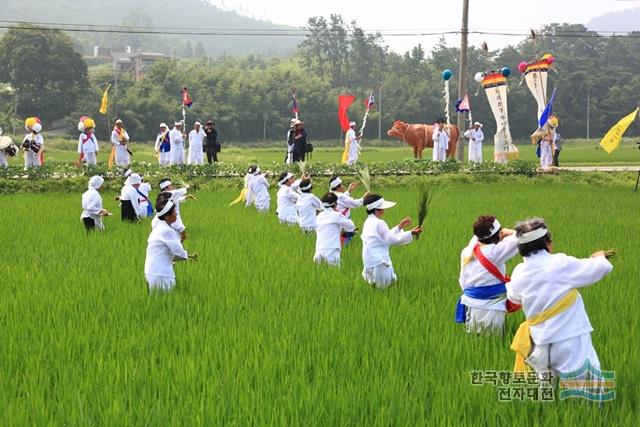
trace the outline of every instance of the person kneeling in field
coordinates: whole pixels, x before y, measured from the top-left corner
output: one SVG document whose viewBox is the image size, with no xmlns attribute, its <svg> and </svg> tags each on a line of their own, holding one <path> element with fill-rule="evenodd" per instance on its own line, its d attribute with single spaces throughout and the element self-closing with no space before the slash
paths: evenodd
<svg viewBox="0 0 640 427">
<path fill-rule="evenodd" d="M 407 232 L 402 230 L 412 222 L 411 218 L 405 218 L 391 230 L 382 218 L 386 209 L 393 207 L 397 203 L 384 200 L 382 196 L 377 194 L 370 194 L 365 197 L 363 202 L 367 210 L 368 217 L 364 224 L 361 237 L 363 244 L 362 252 L 364 267 L 362 275 L 365 280 L 379 289 L 384 289 L 397 280 L 390 258 L 389 251 L 390 246 L 410 243 L 414 237 L 422 232 L 422 227 L 416 227 Z"/>
<path fill-rule="evenodd" d="M 280 223 L 291 226 L 295 225 L 298 221 L 297 211 L 295 206 L 300 196 L 296 190 L 299 189 L 302 178 L 294 181 L 294 175 L 289 172 L 283 172 L 279 178 L 278 184 L 280 188 L 277 193 L 277 210 L 276 212 Z"/>
<path fill-rule="evenodd" d="M 83 211 L 80 218 L 88 232 L 95 229 L 104 230 L 104 226 L 101 217 L 111 215 L 107 210 L 103 208 L 102 202 L 102 198 L 99 193 L 100 189 L 104 183 L 104 179 L 100 176 L 94 176 L 89 180 L 88 189 L 82 196 L 82 205 Z"/>
<path fill-rule="evenodd" d="M 323 210 L 323 205 L 321 200 L 311 193 L 313 187 L 310 179 L 306 178 L 301 181 L 300 188 L 301 193 L 296 203 L 296 207 L 298 212 L 298 222 L 301 229 L 304 233 L 315 233 L 317 226 L 317 214 Z"/>
<path fill-rule="evenodd" d="M 152 230 L 148 239 L 148 244 L 146 252 L 145 269 L 145 275 L 150 291 L 156 289 L 166 291 L 170 291 L 175 285 L 176 279 L 173 267 L 174 261 L 193 259 L 197 258 L 196 254 L 189 256 L 187 252 L 183 247 L 179 236 L 171 226 L 176 222 L 178 217 L 176 208 L 171 199 L 164 197 L 159 197 L 156 203 L 156 209 L 158 216 L 159 223 Z"/>
<path fill-rule="evenodd" d="M 337 209 L 338 198 L 333 192 L 328 192 L 321 199 L 324 210 L 317 215 L 317 226 L 316 249 L 314 259 L 315 263 L 325 263 L 336 266 L 340 266 L 341 244 L 340 240 L 342 231 L 354 232 L 355 228 L 354 223 L 348 218 L 342 215 Z"/>
<path fill-rule="evenodd" d="M 258 212 L 264 213 L 268 212 L 270 207 L 269 182 L 268 182 L 258 166 L 253 166 L 249 169 L 253 176 L 249 181 L 249 193 Z"/>
<path fill-rule="evenodd" d="M 516 231 L 503 228 L 495 216 L 485 215 L 479 217 L 473 224 L 473 237 L 461 254 L 461 267 L 459 281 L 463 294 L 459 300 L 456 312 L 456 322 L 467 324 L 467 332 L 480 334 L 484 331 L 504 333 L 505 311 L 514 311 L 520 308 L 506 299 L 506 289 L 505 284 L 510 280 L 506 275 L 506 262 L 518 254 Z"/>
<path fill-rule="evenodd" d="M 521 304 L 527 320 L 521 324 L 510 347 L 516 352 L 515 372 L 527 372 L 533 369 L 537 372 L 569 373 L 581 369 L 588 363 L 595 369 L 600 369 L 599 359 L 593 346 L 590 334 L 593 330 L 588 318 L 582 298 L 577 289 L 594 284 L 612 271 L 613 267 L 603 251 L 596 252 L 586 259 L 578 259 L 561 253 L 553 254 L 553 245 L 551 235 L 544 220 L 536 218 L 520 222 L 516 227 L 519 254 L 524 258 L 524 262 L 515 267 L 511 280 L 506 286 L 507 296 L 510 300 Z"/>
<path fill-rule="evenodd" d="M 160 181 L 159 186 L 160 190 L 164 193 L 168 193 L 172 196 L 170 198 L 175 208 L 177 217 L 176 221 L 171 224 L 171 227 L 178 232 L 181 237 L 181 242 L 187 239 L 186 228 L 182 221 L 180 214 L 180 204 L 188 199 L 197 200 L 193 195 L 187 194 L 187 190 L 191 187 L 187 186 L 179 189 L 174 189 L 172 182 L 167 178 L 165 178 Z M 152 221 L 152 228 L 155 228 L 159 223 L 159 215 L 156 215 Z"/>
</svg>

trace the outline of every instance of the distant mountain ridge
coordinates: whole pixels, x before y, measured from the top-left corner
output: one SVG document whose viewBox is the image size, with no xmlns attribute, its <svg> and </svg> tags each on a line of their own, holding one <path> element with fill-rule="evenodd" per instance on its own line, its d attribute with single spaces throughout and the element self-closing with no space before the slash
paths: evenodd
<svg viewBox="0 0 640 427">
<path fill-rule="evenodd" d="M 612 31 L 619 32 L 640 31 L 640 7 L 621 11 L 608 13 L 594 18 L 586 24 L 588 29 L 594 31 L 605 31 L 609 32 Z"/>
<path fill-rule="evenodd" d="M 197 30 L 237 29 L 244 30 L 275 30 L 292 28 L 239 15 L 235 12 L 225 11 L 204 0 L 85 0 L 81 2 L 70 0 L 0 0 L 1 19 L 10 21 L 70 23 L 120 26 L 125 23 L 132 27 L 178 28 L 191 28 Z M 125 34 L 93 32 L 68 32 L 72 37 L 77 40 L 85 54 L 91 54 L 94 45 L 117 47 L 134 46 L 142 49 L 158 51 L 182 57 L 189 56 L 189 49 L 195 54 L 197 44 L 201 44 L 200 54 L 204 52 L 207 56 L 260 54 L 267 56 L 285 56 L 292 53 L 302 38 L 297 36 L 209 36 L 175 35 L 160 36 L 141 34 Z"/>
</svg>

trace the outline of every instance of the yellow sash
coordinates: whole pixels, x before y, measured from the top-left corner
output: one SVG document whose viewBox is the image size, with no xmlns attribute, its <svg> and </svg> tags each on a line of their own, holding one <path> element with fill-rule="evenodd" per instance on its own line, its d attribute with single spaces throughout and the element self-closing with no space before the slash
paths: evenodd
<svg viewBox="0 0 640 427">
<path fill-rule="evenodd" d="M 528 372 L 532 369 L 525 363 L 525 359 L 530 355 L 532 341 L 529 327 L 537 325 L 551 318 L 556 316 L 565 311 L 574 304 L 579 294 L 576 289 L 572 289 L 553 306 L 522 322 L 515 335 L 511 345 L 511 349 L 516 352 L 516 356 L 514 368 L 514 372 Z"/>
</svg>

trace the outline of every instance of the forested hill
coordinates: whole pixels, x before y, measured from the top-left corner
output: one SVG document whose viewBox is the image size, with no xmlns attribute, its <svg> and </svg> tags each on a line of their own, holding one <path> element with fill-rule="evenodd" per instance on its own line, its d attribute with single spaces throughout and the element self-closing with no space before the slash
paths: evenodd
<svg viewBox="0 0 640 427">
<path fill-rule="evenodd" d="M 199 30 L 232 29 L 250 30 L 263 29 L 269 30 L 290 28 L 224 11 L 204 0 L 84 0 L 80 2 L 73 0 L 0 0 L 1 20 L 6 21 L 32 21 L 56 23 L 123 26 L 136 27 L 154 27 L 158 29 L 181 28 L 191 28 Z M 68 32 L 78 43 L 78 48 L 84 50 L 83 54 L 91 54 L 94 45 L 109 47 L 119 47 L 130 46 L 147 50 L 157 51 L 182 57 L 196 56 L 243 55 L 254 53 L 270 56 L 282 56 L 291 54 L 302 39 L 298 37 L 268 36 L 208 36 L 174 35 L 161 36 L 155 35 L 135 34 Z"/>
<path fill-rule="evenodd" d="M 594 18 L 585 26 L 592 31 L 611 32 L 640 31 L 640 8 L 636 8 L 617 12 L 613 12 Z"/>
</svg>

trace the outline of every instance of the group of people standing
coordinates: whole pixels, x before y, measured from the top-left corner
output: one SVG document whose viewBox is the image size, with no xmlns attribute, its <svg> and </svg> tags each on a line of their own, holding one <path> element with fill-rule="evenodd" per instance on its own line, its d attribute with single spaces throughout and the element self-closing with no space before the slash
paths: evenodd
<svg viewBox="0 0 640 427">
<path fill-rule="evenodd" d="M 208 120 L 203 127 L 200 122 L 194 122 L 194 128 L 188 133 L 188 139 L 186 134 L 183 130 L 183 122 L 175 121 L 174 126 L 170 131 L 166 123 L 161 123 L 159 129 L 156 139 L 154 149 L 160 165 L 171 165 L 190 164 L 199 165 L 204 164 L 204 157 L 205 153 L 209 164 L 219 161 L 217 155 L 221 150 L 221 146 L 218 140 L 218 134 L 215 124 L 212 120 Z M 188 141 L 188 154 L 185 162 L 185 144 Z"/>
<path fill-rule="evenodd" d="M 280 223 L 287 226 L 299 226 L 303 233 L 316 236 L 316 247 L 313 260 L 317 263 L 340 267 L 341 251 L 355 235 L 356 228 L 351 218 L 351 210 L 363 207 L 367 210 L 368 217 L 364 224 L 361 237 L 363 244 L 362 254 L 364 267 L 362 274 L 365 281 L 379 289 L 384 289 L 397 280 L 389 254 L 389 246 L 409 243 L 423 231 L 419 226 L 404 231 L 411 223 L 411 218 L 406 218 L 391 230 L 383 219 L 385 210 L 395 206 L 395 202 L 385 201 L 381 195 L 367 192 L 360 198 L 353 198 L 350 193 L 357 187 L 357 183 L 351 183 L 346 189 L 340 177 L 335 176 L 330 179 L 329 190 L 320 199 L 312 193 L 313 184 L 309 175 L 303 175 L 296 180 L 293 172 L 282 172 L 278 180 L 277 205 L 276 213 Z M 269 182 L 258 166 L 254 165 L 250 167 L 245 176 L 243 194 L 246 207 L 254 206 L 261 213 L 269 212 L 270 208 Z"/>
</svg>

